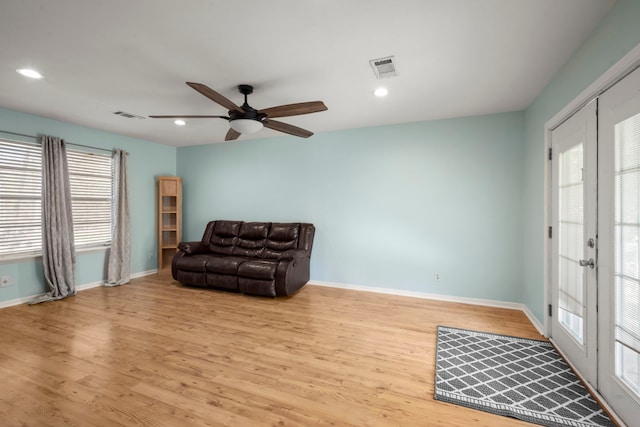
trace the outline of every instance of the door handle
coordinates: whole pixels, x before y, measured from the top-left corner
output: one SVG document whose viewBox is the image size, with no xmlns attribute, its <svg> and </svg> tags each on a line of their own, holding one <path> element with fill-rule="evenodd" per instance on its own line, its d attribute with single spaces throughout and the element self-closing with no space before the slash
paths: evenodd
<svg viewBox="0 0 640 427">
<path fill-rule="evenodd" d="M 589 266 L 592 270 L 595 266 L 595 263 L 593 258 L 588 259 L 590 260 L 579 260 L 579 265 L 583 267 Z"/>
</svg>

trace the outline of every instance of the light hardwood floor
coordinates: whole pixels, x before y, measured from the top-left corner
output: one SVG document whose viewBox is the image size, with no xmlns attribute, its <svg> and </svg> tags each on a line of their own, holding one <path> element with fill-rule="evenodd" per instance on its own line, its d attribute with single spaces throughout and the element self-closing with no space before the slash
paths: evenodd
<svg viewBox="0 0 640 427">
<path fill-rule="evenodd" d="M 133 280 L 128 286 L 89 289 L 65 300 L 33 306 L 17 306 L 0 310 L 0 426 L 316 426 L 522 426 L 530 424 L 440 402 L 433 399 L 436 328 L 439 324 L 531 338 L 542 339 L 523 312 L 307 285 L 292 298 L 274 299 L 184 287 L 164 273 Z"/>
</svg>

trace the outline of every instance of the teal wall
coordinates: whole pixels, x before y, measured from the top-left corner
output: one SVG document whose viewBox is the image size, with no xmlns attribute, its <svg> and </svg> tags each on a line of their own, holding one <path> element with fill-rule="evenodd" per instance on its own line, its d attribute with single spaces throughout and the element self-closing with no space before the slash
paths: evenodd
<svg viewBox="0 0 640 427">
<path fill-rule="evenodd" d="M 157 260 L 155 225 L 155 175 L 176 175 L 176 148 L 40 117 L 0 108 L 0 130 L 15 132 L 31 135 L 48 134 L 64 138 L 70 142 L 108 149 L 119 148 L 129 152 L 130 198 L 132 222 L 132 274 L 155 269 Z M 40 258 L 15 262 L 0 262 L 0 276 L 10 276 L 14 285 L 6 288 L 0 288 L 0 302 L 33 295 L 46 291 L 42 273 L 42 263 Z M 105 279 L 106 250 L 79 253 L 77 257 L 76 280 L 78 285 L 97 282 Z M 17 140 L 21 138 L 0 133 L 0 137 L 4 137 Z"/>
<path fill-rule="evenodd" d="M 525 113 L 525 160 L 523 174 L 523 246 L 523 301 L 542 323 L 544 310 L 544 247 L 545 243 L 544 230 L 544 124 L 583 91 L 640 42 L 640 0 L 618 0 L 616 5 L 609 14 L 541 93 Z"/>
<path fill-rule="evenodd" d="M 253 221 L 302 221 L 314 223 L 317 229 L 312 258 L 311 278 L 317 280 L 459 296 L 511 301 L 521 301 L 521 201 L 524 113 L 510 113 L 486 116 L 321 133 L 307 140 L 286 136 L 268 139 L 178 148 L 177 171 L 184 181 L 184 239 L 200 240 L 206 223 L 214 218 Z M 434 274 L 439 272 L 441 279 L 436 282 Z"/>
</svg>

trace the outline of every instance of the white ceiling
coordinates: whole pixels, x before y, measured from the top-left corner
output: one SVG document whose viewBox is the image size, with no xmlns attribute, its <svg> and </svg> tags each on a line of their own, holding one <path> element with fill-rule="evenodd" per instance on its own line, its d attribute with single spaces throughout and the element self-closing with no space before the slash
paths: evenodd
<svg viewBox="0 0 640 427">
<path fill-rule="evenodd" d="M 133 120 L 111 114 L 118 109 L 141 116 L 171 114 L 226 114 L 226 110 L 187 86 L 186 81 L 204 83 L 240 105 L 243 99 L 235 87 L 242 83 L 255 85 L 248 102 L 257 109 L 290 103 L 323 100 L 329 111 L 279 120 L 317 132 L 521 110 L 525 110 L 611 8 L 615 0 L 283 0 L 259 1 L 245 0 L 4 0 L 0 9 L 0 106 L 179 147 L 223 141 L 229 123 L 219 119 L 188 120 L 188 126 L 178 127 L 170 120 L 151 119 Z M 395 54 L 399 76 L 377 81 L 368 60 Z M 43 80 L 30 80 L 15 73 L 16 68 L 35 67 L 46 76 Z M 255 135 L 243 135 L 240 139 L 273 137 L 281 134 L 265 128 Z M 389 97 L 378 99 L 371 94 L 379 84 L 389 88 Z"/>
</svg>

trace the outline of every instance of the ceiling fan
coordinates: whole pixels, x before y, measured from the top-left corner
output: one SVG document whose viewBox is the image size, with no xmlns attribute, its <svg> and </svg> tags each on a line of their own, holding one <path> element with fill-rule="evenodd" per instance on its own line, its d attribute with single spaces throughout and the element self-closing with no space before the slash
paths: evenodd
<svg viewBox="0 0 640 427">
<path fill-rule="evenodd" d="M 310 131 L 283 122 L 272 120 L 272 118 L 294 116 L 324 111 L 328 109 L 322 101 L 317 101 L 289 104 L 257 110 L 250 106 L 247 101 L 247 96 L 253 92 L 253 86 L 245 84 L 238 85 L 239 92 L 244 95 L 244 104 L 240 107 L 224 96 L 203 84 L 190 82 L 185 82 L 193 89 L 222 106 L 228 109 L 228 116 L 212 115 L 151 115 L 150 118 L 171 118 L 175 119 L 194 118 L 219 118 L 227 120 L 230 124 L 230 128 L 225 137 L 225 141 L 236 140 L 242 134 L 258 132 L 263 126 L 278 131 L 306 139 L 314 134 Z"/>
</svg>

